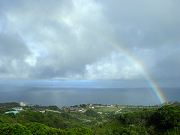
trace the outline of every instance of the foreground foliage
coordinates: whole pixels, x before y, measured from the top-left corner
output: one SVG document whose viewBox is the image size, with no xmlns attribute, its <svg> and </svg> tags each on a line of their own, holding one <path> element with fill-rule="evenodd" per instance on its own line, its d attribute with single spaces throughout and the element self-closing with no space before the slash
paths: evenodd
<svg viewBox="0 0 180 135">
<path fill-rule="evenodd" d="M 96 109 L 92 110 L 93 109 L 88 109 L 85 113 L 73 112 L 64 112 L 53 106 L 51 109 L 61 111 L 60 113 L 54 112 L 48 112 L 42 113 L 35 110 L 31 108 L 26 108 L 26 111 L 22 111 L 21 113 L 15 115 L 11 114 L 4 114 L 5 110 L 3 107 L 2 112 L 0 115 L 0 135 L 179 135 L 180 131 L 180 106 L 175 104 L 165 105 L 161 107 L 157 107 L 153 108 L 149 107 L 143 108 L 133 107 L 135 108 L 125 108 L 126 111 L 117 114 L 114 112 L 107 113 L 104 111 L 104 114 L 100 114 Z M 103 110 L 110 110 L 109 108 Z M 85 105 L 82 107 L 86 107 Z"/>
</svg>

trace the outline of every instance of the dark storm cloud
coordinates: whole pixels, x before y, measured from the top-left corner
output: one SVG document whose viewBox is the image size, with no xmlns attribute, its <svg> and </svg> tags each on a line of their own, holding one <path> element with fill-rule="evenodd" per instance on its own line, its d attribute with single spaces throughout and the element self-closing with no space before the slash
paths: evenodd
<svg viewBox="0 0 180 135">
<path fill-rule="evenodd" d="M 108 0 L 103 2 L 104 8 L 104 13 L 107 17 L 110 23 L 114 28 L 116 33 L 115 37 L 119 40 L 119 39 L 123 41 L 125 47 L 131 50 L 131 52 L 138 56 L 140 60 L 144 63 L 153 75 L 159 78 L 172 78 L 176 76 L 176 78 L 180 78 L 180 72 L 178 71 L 180 63 L 179 63 L 180 43 L 180 16 L 179 11 L 180 13 L 179 5 L 180 5 L 179 1 L 175 0 L 169 1 L 160 0 L 156 1 L 155 0 L 149 1 L 144 1 L 140 0 L 134 1 L 121 1 L 123 0 L 115 1 L 117 0 L 109 1 Z"/>
<path fill-rule="evenodd" d="M 160 0 L 143 1 L 143 0 L 132 1 L 112 0 L 113 1 L 106 0 L 102 1 L 96 0 L 73 0 L 69 1 L 63 0 L 55 0 L 51 1 L 47 0 L 32 1 L 18 0 L 14 1 L 6 0 L 1 0 L 0 5 L 0 78 L 57 78 L 80 79 L 134 79 L 142 77 L 141 68 L 135 61 L 129 60 L 127 53 L 117 50 L 111 43 L 110 39 L 120 46 L 125 48 L 142 61 L 146 67 L 155 77 L 160 78 L 168 77 L 173 78 L 180 78 L 178 71 L 179 65 L 180 42 L 179 38 L 180 34 L 180 16 L 179 1 L 175 0 L 168 1 Z"/>
<path fill-rule="evenodd" d="M 166 53 L 166 57 L 165 57 L 159 61 L 155 67 L 157 70 L 156 69 L 156 74 L 158 74 L 158 76 L 162 76 L 160 77 L 167 79 L 172 79 L 179 80 L 180 76 L 180 71 L 179 73 L 180 65 L 180 57 L 179 52 L 180 54 L 180 48 L 176 48 L 176 49 L 172 51 L 173 50 L 167 50 Z"/>
<path fill-rule="evenodd" d="M 30 55 L 30 52 L 28 48 L 23 41 L 17 34 L 1 33 L 0 36 L 0 72 L 1 78 L 6 78 L 4 79 L 11 78 L 16 78 L 17 76 L 21 77 L 25 75 L 28 69 L 27 69 L 26 65 L 25 60 L 28 55 Z"/>
<path fill-rule="evenodd" d="M 123 0 L 115 1 L 117 0 L 109 1 L 108 0 L 104 2 L 104 11 L 107 16 L 111 24 L 115 26 L 117 31 L 117 35 L 123 36 L 119 38 L 125 38 L 126 41 L 127 39 L 130 44 L 130 45 L 150 47 L 154 47 L 158 45 L 159 46 L 167 43 L 168 42 L 174 43 L 175 42 L 179 42 L 180 29 L 179 24 L 180 24 L 179 5 L 179 1 L 172 0 L 172 1 L 157 0 L 147 1 L 140 0 L 134 1 L 121 1 Z"/>
<path fill-rule="evenodd" d="M 0 36 L 0 53 L 1 57 L 6 57 L 15 58 L 17 59 L 25 56 L 29 54 L 29 51 L 27 47 L 19 36 L 15 34 L 11 34 L 1 33 Z"/>
</svg>

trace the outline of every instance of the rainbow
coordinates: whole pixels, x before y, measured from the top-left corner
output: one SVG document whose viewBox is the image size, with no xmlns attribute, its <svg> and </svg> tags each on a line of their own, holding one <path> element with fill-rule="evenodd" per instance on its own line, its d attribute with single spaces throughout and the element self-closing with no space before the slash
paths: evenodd
<svg viewBox="0 0 180 135">
<path fill-rule="evenodd" d="M 132 61 L 133 63 L 138 65 L 142 72 L 142 74 L 143 76 L 151 87 L 153 91 L 154 94 L 156 95 L 160 102 L 162 104 L 166 102 L 167 102 L 167 100 L 161 89 L 156 81 L 151 75 L 146 68 L 143 62 L 134 55 L 126 48 L 125 48 L 118 43 L 117 42 L 116 40 L 109 38 L 112 37 L 104 34 L 106 33 L 100 33 L 99 32 L 95 34 L 98 34 L 98 38 L 100 34 L 102 38 L 106 41 L 114 47 L 112 48 L 114 48 L 122 52 L 126 55 L 128 59 Z"/>
</svg>

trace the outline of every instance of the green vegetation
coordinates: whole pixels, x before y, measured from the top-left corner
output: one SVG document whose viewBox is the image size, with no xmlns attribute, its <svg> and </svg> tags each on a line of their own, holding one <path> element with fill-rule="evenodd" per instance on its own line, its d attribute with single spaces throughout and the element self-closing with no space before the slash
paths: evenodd
<svg viewBox="0 0 180 135">
<path fill-rule="evenodd" d="M 180 131 L 180 108 L 179 103 L 160 106 L 126 106 L 114 105 L 110 106 L 106 105 L 79 105 L 68 107 L 59 108 L 56 106 L 24 106 L 20 112 L 16 114 L 6 112 L 11 110 L 16 107 L 21 107 L 16 103 L 5 103 L 0 105 L 0 135 L 179 135 Z"/>
</svg>

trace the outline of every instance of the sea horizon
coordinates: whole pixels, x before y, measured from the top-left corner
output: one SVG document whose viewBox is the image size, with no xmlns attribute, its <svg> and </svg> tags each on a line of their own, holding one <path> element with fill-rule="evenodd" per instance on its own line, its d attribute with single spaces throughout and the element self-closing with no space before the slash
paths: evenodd
<svg viewBox="0 0 180 135">
<path fill-rule="evenodd" d="M 26 80 L 22 81 L 18 80 L 14 81 L 4 81 L 0 80 L 0 102 L 7 102 L 11 101 L 16 102 L 24 102 L 28 104 L 48 105 L 67 106 L 79 104 L 109 104 L 132 105 L 156 105 L 161 104 L 157 96 L 153 91 L 152 87 L 148 86 L 146 82 L 139 82 L 135 81 L 136 84 L 131 83 L 128 87 L 129 82 L 126 83 L 122 81 L 106 81 L 110 83 L 109 84 L 104 81 L 80 80 L 82 81 L 76 80 L 67 81 L 65 80 L 42 80 L 36 81 L 38 80 L 30 81 Z M 161 86 L 161 90 L 164 94 L 167 100 L 167 102 L 171 102 L 180 101 L 179 95 L 180 93 L 180 87 L 178 86 L 172 87 L 168 84 L 169 87 L 165 86 Z"/>
</svg>

